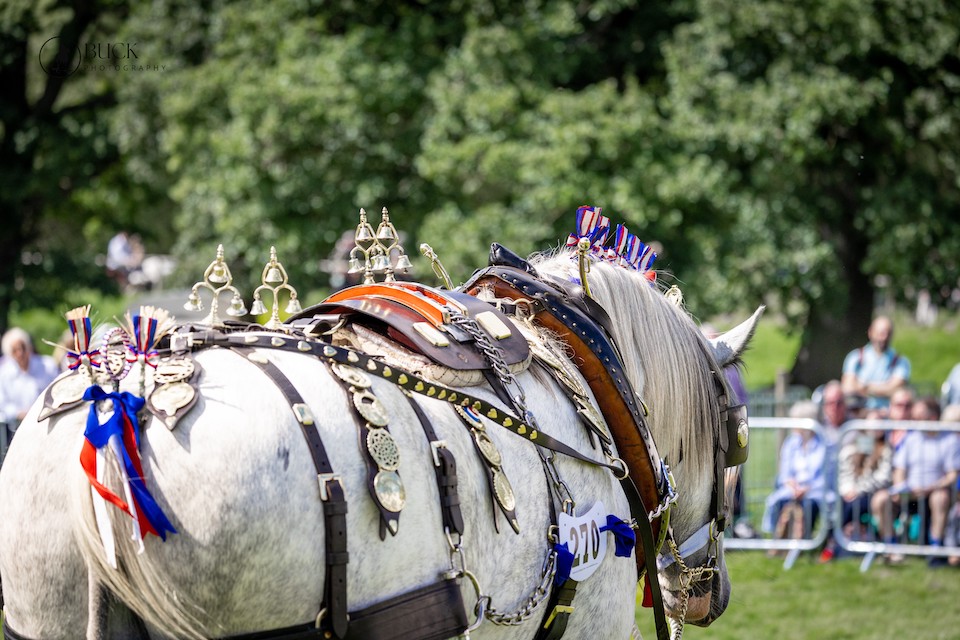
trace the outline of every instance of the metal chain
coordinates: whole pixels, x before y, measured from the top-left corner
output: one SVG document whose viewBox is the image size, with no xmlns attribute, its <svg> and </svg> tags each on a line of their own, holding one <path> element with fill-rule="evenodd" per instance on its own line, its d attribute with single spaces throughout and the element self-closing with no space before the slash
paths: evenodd
<svg viewBox="0 0 960 640">
<path fill-rule="evenodd" d="M 670 622 L 672 640 L 680 640 L 683 634 L 684 622 L 688 605 L 690 587 L 693 583 L 711 579 L 715 572 L 715 568 L 711 566 L 701 566 L 691 570 L 685 563 L 672 536 L 666 541 L 678 567 L 680 585 L 679 596 L 680 604 L 678 617 L 671 616 L 667 618 Z"/>
<path fill-rule="evenodd" d="M 519 625 L 532 616 L 549 595 L 550 586 L 556 573 L 557 551 L 550 551 L 544 563 L 541 578 L 533 592 L 519 609 L 510 613 L 500 613 L 491 604 L 492 600 L 491 596 L 484 594 L 477 578 L 467 567 L 461 536 L 444 529 L 450 551 L 450 575 L 467 578 L 473 586 L 476 593 L 477 599 L 474 609 L 476 620 L 467 630 L 466 637 L 486 620 L 496 625 L 507 626 Z"/>
<path fill-rule="evenodd" d="M 507 390 L 513 401 L 514 407 L 521 415 L 525 423 L 539 432 L 540 428 L 533 413 L 526 408 L 526 397 L 522 387 L 505 362 L 502 349 L 493 344 L 487 335 L 474 320 L 452 309 L 450 315 L 451 321 L 470 335 L 489 363 L 497 377 Z M 554 453 L 545 454 L 539 447 L 537 450 L 553 484 L 553 488 L 565 512 L 571 513 L 576 503 L 568 486 L 562 479 L 556 466 Z"/>
<path fill-rule="evenodd" d="M 516 626 L 533 616 L 542 603 L 548 598 L 551 584 L 556 572 L 556 561 L 557 555 L 556 551 L 551 551 L 545 563 L 540 582 L 521 608 L 512 613 L 500 613 L 493 606 L 488 606 L 486 613 L 486 618 L 496 625 L 507 626 Z"/>
<path fill-rule="evenodd" d="M 535 417 L 526 407 L 526 397 L 523 389 L 504 360 L 502 349 L 492 343 L 489 337 L 474 320 L 453 310 L 450 314 L 451 321 L 470 335 L 513 401 L 514 407 L 521 415 L 525 423 L 536 430 L 540 429 Z M 545 561 L 540 581 L 522 606 L 512 613 L 501 613 L 491 605 L 489 596 L 478 596 L 478 603 L 485 618 L 494 624 L 502 626 L 518 626 L 534 615 L 537 610 L 549 596 L 551 584 L 556 573 L 557 552 L 551 549 Z M 555 463 L 555 455 L 552 451 L 545 455 L 539 446 L 537 451 L 550 477 L 554 489 L 565 511 L 570 512 L 575 504 L 568 486 L 561 478 Z"/>
</svg>

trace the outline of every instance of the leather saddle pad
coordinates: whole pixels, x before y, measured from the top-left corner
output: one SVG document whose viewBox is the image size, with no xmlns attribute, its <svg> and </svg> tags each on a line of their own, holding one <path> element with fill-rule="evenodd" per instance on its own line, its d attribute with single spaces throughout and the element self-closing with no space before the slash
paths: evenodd
<svg viewBox="0 0 960 640">
<path fill-rule="evenodd" d="M 526 340 L 510 319 L 494 306 L 466 293 L 438 290 L 415 284 L 394 284 L 360 285 L 346 289 L 290 319 L 288 323 L 303 327 L 309 333 L 316 333 L 341 321 L 362 325 L 389 338 L 445 367 L 457 370 L 488 370 L 491 366 L 471 335 L 451 321 L 444 309 L 455 310 L 476 321 L 492 345 L 500 349 L 505 363 L 509 366 L 528 361 L 531 354 Z"/>
</svg>

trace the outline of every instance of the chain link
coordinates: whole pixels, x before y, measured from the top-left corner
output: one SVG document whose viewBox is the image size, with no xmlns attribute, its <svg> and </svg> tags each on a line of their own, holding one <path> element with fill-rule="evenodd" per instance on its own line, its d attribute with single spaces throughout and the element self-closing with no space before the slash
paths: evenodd
<svg viewBox="0 0 960 640">
<path fill-rule="evenodd" d="M 464 330 L 474 339 L 475 343 L 491 366 L 499 381 L 503 384 L 513 401 L 514 407 L 527 425 L 539 432 L 540 428 L 533 413 L 526 408 L 526 397 L 522 387 L 503 359 L 503 350 L 493 344 L 488 336 L 474 320 L 452 309 L 450 315 L 451 322 Z M 565 512 L 571 513 L 576 503 L 568 486 L 562 479 L 555 463 L 555 455 L 552 451 L 546 456 L 538 446 L 537 450 L 550 478 L 554 490 Z"/>
<path fill-rule="evenodd" d="M 688 603 L 690 588 L 693 583 L 712 579 L 716 570 L 713 566 L 701 566 L 691 570 L 685 563 L 673 538 L 669 536 L 667 543 L 678 567 L 680 585 L 679 596 L 679 616 L 669 616 L 672 640 L 680 640 L 682 636 Z"/>
<path fill-rule="evenodd" d="M 513 613 L 500 613 L 493 606 L 488 606 L 486 612 L 486 618 L 496 625 L 505 626 L 516 626 L 533 616 L 536 611 L 549 595 L 550 587 L 556 572 L 556 561 L 557 555 L 555 551 L 551 551 L 545 564 L 541 579 L 534 591 L 527 599 L 523 606 Z"/>
</svg>

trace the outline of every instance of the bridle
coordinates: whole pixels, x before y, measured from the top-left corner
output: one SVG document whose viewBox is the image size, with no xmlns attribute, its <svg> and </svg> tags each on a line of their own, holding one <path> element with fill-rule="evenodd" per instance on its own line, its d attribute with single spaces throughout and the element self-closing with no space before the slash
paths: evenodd
<svg viewBox="0 0 960 640">
<path fill-rule="evenodd" d="M 691 588 L 698 583 L 712 580 L 718 568 L 721 539 L 727 524 L 726 510 L 729 503 L 729 494 L 735 487 L 741 466 L 748 457 L 749 434 L 746 404 L 728 406 L 727 393 L 719 372 L 712 371 L 718 399 L 718 421 L 714 445 L 715 457 L 715 473 L 711 496 L 710 519 L 679 545 L 676 541 L 672 529 L 669 525 L 669 512 L 663 521 L 667 531 L 664 547 L 658 548 L 657 567 L 658 573 L 676 564 L 680 588 L 677 592 L 680 603 L 678 617 L 670 617 L 673 638 L 681 638 Z M 692 568 L 687 565 L 686 560 L 706 548 L 708 557 L 703 564 Z"/>
</svg>

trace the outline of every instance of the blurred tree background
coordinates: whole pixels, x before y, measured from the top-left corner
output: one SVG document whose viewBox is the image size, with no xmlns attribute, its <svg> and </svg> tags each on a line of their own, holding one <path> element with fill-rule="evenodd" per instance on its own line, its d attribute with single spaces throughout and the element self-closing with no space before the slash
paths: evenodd
<svg viewBox="0 0 960 640">
<path fill-rule="evenodd" d="M 381 205 L 407 237 L 407 252 L 429 241 L 459 282 L 485 263 L 489 242 L 498 241 L 523 254 L 554 247 L 571 230 L 577 205 L 597 204 L 644 240 L 662 243 L 661 280 L 682 285 L 689 307 L 699 318 L 753 308 L 763 300 L 803 334 L 793 380 L 811 387 L 836 374 L 843 353 L 862 342 L 882 281 L 885 294 L 910 303 L 924 289 L 938 306 L 956 308 L 960 263 L 960 14 L 944 1 L 874 0 L 761 1 L 679 0 L 670 2 L 461 0 L 453 3 L 166 0 L 138 3 L 115 0 L 7 1 L 0 13 L 0 216 L 0 328 L 11 310 L 71 307 L 79 291 L 113 287 L 97 261 L 115 230 L 139 232 L 150 253 L 173 253 L 180 270 L 167 284 L 190 285 L 213 257 L 219 242 L 244 292 L 251 292 L 272 244 L 301 292 L 329 287 L 324 263 L 341 233 L 353 229 L 361 205 L 376 223 Z M 60 47 L 59 69 L 50 69 L 49 47 Z"/>
</svg>

